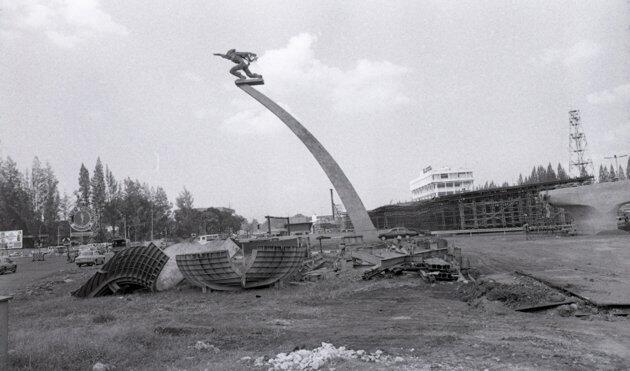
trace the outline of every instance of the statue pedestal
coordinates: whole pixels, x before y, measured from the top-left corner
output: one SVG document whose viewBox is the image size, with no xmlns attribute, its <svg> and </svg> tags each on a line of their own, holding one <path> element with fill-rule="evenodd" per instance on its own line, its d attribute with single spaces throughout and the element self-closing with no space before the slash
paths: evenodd
<svg viewBox="0 0 630 371">
<path fill-rule="evenodd" d="M 239 79 L 235 80 L 235 84 L 238 86 L 241 85 L 251 85 L 249 86 L 258 85 L 262 85 L 265 83 L 264 82 L 263 78 L 252 78 L 250 79 Z"/>
</svg>

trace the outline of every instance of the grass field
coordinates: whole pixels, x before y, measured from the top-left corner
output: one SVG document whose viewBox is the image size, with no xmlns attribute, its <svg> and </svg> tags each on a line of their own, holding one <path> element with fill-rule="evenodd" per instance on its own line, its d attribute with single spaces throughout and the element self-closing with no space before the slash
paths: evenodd
<svg viewBox="0 0 630 371">
<path fill-rule="evenodd" d="M 354 359 L 329 361 L 325 366 L 343 369 L 627 369 L 630 364 L 630 320 L 626 317 L 601 314 L 585 317 L 561 317 L 553 310 L 536 313 L 520 313 L 501 307 L 477 307 L 460 300 L 464 282 L 429 284 L 412 275 L 366 281 L 359 279 L 361 270 L 350 268 L 319 282 L 239 292 L 207 292 L 183 285 L 173 291 L 77 300 L 69 295 L 95 272 L 96 268 L 78 268 L 59 257 L 50 257 L 44 262 L 33 262 L 25 258 L 18 260 L 18 274 L 0 276 L 0 294 L 13 294 L 15 298 L 10 305 L 10 369 L 89 369 L 98 362 L 120 369 L 211 369 L 268 369 L 270 365 L 256 366 L 255 359 L 301 348 L 312 349 L 325 342 L 355 350 L 378 351 L 398 359 L 394 362 L 382 363 Z M 455 237 L 455 243 L 485 275 L 508 274 L 517 269 L 538 270 L 558 266 L 588 269 L 630 281 L 630 237 L 541 237 L 528 241 L 522 235 Z"/>
</svg>

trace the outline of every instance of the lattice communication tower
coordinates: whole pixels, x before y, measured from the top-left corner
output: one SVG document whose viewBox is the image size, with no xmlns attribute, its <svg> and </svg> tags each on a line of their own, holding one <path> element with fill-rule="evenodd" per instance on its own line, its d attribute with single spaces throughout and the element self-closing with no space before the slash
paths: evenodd
<svg viewBox="0 0 630 371">
<path fill-rule="evenodd" d="M 580 177 L 585 176 L 594 175 L 594 169 L 592 159 L 586 157 L 587 141 L 582 126 L 579 110 L 570 110 L 569 115 L 570 130 L 569 137 L 570 158 L 569 165 L 569 172 L 575 171 Z"/>
</svg>

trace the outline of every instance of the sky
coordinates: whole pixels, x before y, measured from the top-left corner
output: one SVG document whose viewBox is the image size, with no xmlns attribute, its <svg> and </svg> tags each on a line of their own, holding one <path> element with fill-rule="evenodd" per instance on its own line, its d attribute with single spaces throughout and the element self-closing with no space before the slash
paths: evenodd
<svg viewBox="0 0 630 371">
<path fill-rule="evenodd" d="M 329 181 L 310 153 L 282 122 L 233 85 L 232 62 L 211 55 L 234 48 L 259 54 L 251 70 L 264 76 L 265 84 L 259 89 L 286 109 L 317 137 L 342 167 L 369 210 L 392 202 L 411 200 L 409 182 L 427 166 L 472 169 L 477 185 L 489 180 L 515 182 L 520 172 L 528 175 L 534 165 L 560 162 L 569 167 L 569 109 L 580 109 L 589 153 L 596 166 L 611 163 L 603 157 L 630 152 L 630 1 L 223 1 L 0 0 L 0 156 L 11 156 L 23 170 L 31 166 L 34 155 L 51 164 L 59 180 L 60 191 L 70 194 L 77 188 L 81 162 L 92 171 L 98 156 L 119 179 L 130 177 L 165 189 L 172 202 L 184 186 L 193 193 L 196 207 L 226 206 L 249 218 L 267 215 L 330 214 Z"/>
</svg>

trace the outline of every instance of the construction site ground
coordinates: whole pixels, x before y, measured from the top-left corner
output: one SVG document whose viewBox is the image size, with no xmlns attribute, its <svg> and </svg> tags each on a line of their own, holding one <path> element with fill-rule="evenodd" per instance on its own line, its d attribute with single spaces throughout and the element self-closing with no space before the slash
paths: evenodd
<svg viewBox="0 0 630 371">
<path fill-rule="evenodd" d="M 10 304 L 9 365 L 11 369 L 90 369 L 96 364 L 117 369 L 270 369 L 273 365 L 268 359 L 299 349 L 314 349 L 325 343 L 374 354 L 379 350 L 388 357 L 336 359 L 327 361 L 322 368 L 365 370 L 370 369 L 627 369 L 630 364 L 630 320 L 622 310 L 592 310 L 583 316 L 560 315 L 557 308 L 531 313 L 513 311 L 517 305 L 534 304 L 536 292 L 546 297 L 560 294 L 534 279 L 513 272 L 544 274 L 570 288 L 577 288 L 591 295 L 598 292 L 610 300 L 627 301 L 630 284 L 630 236 L 572 237 L 534 236 L 528 241 L 523 234 L 506 235 L 463 236 L 450 238 L 480 271 L 483 283 L 477 286 L 462 282 L 428 284 L 411 274 L 361 281 L 362 269 L 348 267 L 338 272 L 332 271 L 322 280 L 247 291 L 202 293 L 200 289 L 182 285 L 172 291 L 83 299 L 71 297 L 69 293 L 85 282 L 99 267 L 78 268 L 63 257 L 47 257 L 46 261 L 32 262 L 30 258 L 18 258 L 18 273 L 0 276 L 0 294 L 15 295 Z M 518 301 L 497 301 L 499 287 L 520 287 L 526 300 L 510 291 L 508 296 Z M 621 292 L 611 289 L 610 280 L 620 282 Z M 563 291 L 562 296 L 570 300 L 571 295 Z"/>
</svg>

